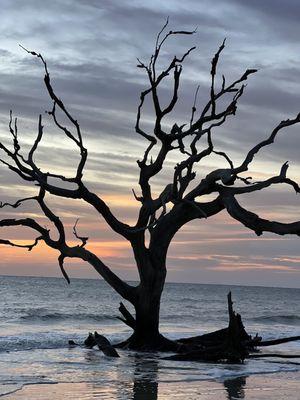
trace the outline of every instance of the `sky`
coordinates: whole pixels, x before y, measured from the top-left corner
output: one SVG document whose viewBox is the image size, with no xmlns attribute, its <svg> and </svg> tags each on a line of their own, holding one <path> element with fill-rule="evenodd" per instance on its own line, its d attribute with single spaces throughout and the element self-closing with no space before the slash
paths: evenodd
<svg viewBox="0 0 300 400">
<path fill-rule="evenodd" d="M 209 97 L 210 60 L 226 36 L 226 47 L 220 60 L 219 71 L 230 80 L 238 77 L 248 68 L 258 68 L 258 73 L 250 77 L 236 115 L 213 135 L 217 149 L 226 151 L 237 164 L 252 146 L 264 139 L 281 120 L 294 117 L 300 110 L 300 3 L 296 0 L 214 0 L 117 1 L 113 0 L 53 0 L 47 3 L 35 0 L 1 0 L 0 31 L 0 137 L 3 142 L 9 143 L 8 121 L 10 108 L 18 119 L 19 138 L 25 154 L 36 134 L 39 113 L 44 115 L 45 136 L 37 154 L 37 163 L 43 170 L 71 174 L 78 159 L 77 150 L 56 131 L 44 112 L 52 107 L 43 84 L 43 69 L 39 61 L 22 50 L 19 44 L 43 54 L 47 61 L 54 89 L 80 123 L 89 156 L 84 177 L 87 186 L 105 199 L 117 216 L 131 225 L 137 218 L 138 206 L 132 195 L 131 189 L 138 191 L 138 169 L 136 161 L 144 153 L 146 142 L 133 131 L 140 92 L 147 87 L 146 75 L 137 67 L 137 57 L 146 62 L 152 54 L 157 33 L 169 16 L 170 29 L 198 30 L 193 36 L 174 38 L 167 43 L 162 53 L 161 65 L 195 45 L 196 49 L 185 62 L 180 89 L 180 98 L 173 119 L 181 123 L 189 121 L 195 89 L 199 84 L 199 108 Z M 223 211 L 215 217 L 190 223 L 176 235 L 169 251 L 167 281 L 188 282 L 300 287 L 300 237 L 265 234 L 259 238 Z M 78 228 L 82 234 L 89 236 L 89 247 L 109 266 L 122 277 L 129 280 L 138 279 L 129 244 L 108 229 L 103 220 L 89 207 L 79 202 L 49 196 L 47 200 L 68 228 L 70 240 L 75 242 L 70 233 L 76 219 L 80 219 Z M 300 125 L 281 132 L 274 144 L 261 151 L 248 174 L 259 180 L 278 174 L 282 164 L 289 160 L 288 176 L 300 182 Z M 30 252 L 1 245 L 0 275 L 60 276 L 56 252 L 41 245 Z M 299 199 L 289 186 L 278 186 L 240 198 L 241 205 L 263 217 L 286 222 L 300 219 Z M 37 192 L 36 187 L 24 183 L 4 167 L 0 165 L 0 200 L 12 202 Z M 33 217 L 47 225 L 34 204 L 28 203 L 17 209 L 1 208 L 1 218 Z M 74 260 L 65 264 L 70 277 L 98 277 L 90 266 Z M 23 243 L 32 238 L 31 232 L 23 229 L 2 230 L 0 237 Z M 169 181 L 176 157 L 167 160 L 167 170 L 153 181 L 153 190 L 159 193 Z M 212 169 L 224 166 L 219 158 L 213 157 L 199 165 L 199 177 Z M 148 107 L 143 115 L 143 124 L 149 128 L 153 119 L 152 111 Z M 161 94 L 163 98 L 171 92 L 167 84 Z"/>
</svg>

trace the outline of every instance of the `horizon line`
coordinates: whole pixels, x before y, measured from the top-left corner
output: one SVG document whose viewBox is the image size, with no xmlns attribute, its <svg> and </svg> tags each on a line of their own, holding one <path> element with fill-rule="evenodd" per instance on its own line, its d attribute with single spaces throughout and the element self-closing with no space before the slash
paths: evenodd
<svg viewBox="0 0 300 400">
<path fill-rule="evenodd" d="M 274 286 L 244 284 L 234 283 L 216 283 L 186 282 L 166 281 L 166 284 L 180 284 L 201 285 L 224 286 L 244 287 L 263 288 L 286 289 L 293 289 L 300 290 L 300 287 L 278 286 Z M 0 277 L 21 278 L 27 278 L 56 279 L 60 279 L 64 281 L 64 277 L 54 276 L 19 275 L 0 274 Z M 104 282 L 109 286 L 103 278 L 100 275 L 99 278 L 86 277 L 72 277 L 71 280 L 85 280 L 100 280 Z M 131 280 L 125 280 L 126 282 L 131 283 L 139 283 L 139 281 Z"/>
</svg>

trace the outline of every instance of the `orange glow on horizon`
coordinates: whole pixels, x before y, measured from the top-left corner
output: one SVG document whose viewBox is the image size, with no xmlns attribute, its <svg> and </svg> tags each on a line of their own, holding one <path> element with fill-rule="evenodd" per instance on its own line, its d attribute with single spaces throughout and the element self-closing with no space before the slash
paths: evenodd
<svg viewBox="0 0 300 400">
<path fill-rule="evenodd" d="M 41 242 L 29 252 L 26 248 L 15 247 L 4 245 L 0 245 L 1 253 L 1 264 L 18 263 L 25 262 L 34 264 L 39 263 L 42 265 L 46 260 L 48 264 L 53 262 L 57 263 L 58 251 L 48 247 L 45 243 Z M 112 257 L 118 258 L 124 254 L 126 250 L 130 249 L 130 245 L 125 241 L 103 241 L 101 242 L 91 242 L 87 244 L 87 249 L 93 252 L 101 258 Z M 13 243 L 20 245 L 24 245 L 32 243 L 32 241 L 24 240 L 14 240 Z M 69 246 L 74 246 L 78 245 L 78 242 L 74 241 L 68 241 Z M 73 259 L 71 262 L 75 262 L 80 260 Z"/>
<path fill-rule="evenodd" d="M 108 206 L 126 208 L 124 207 L 134 208 L 138 208 L 140 203 L 139 203 L 134 199 L 133 194 L 131 198 L 129 195 L 118 195 L 113 194 L 109 195 L 101 195 L 101 198 L 105 201 Z"/>
</svg>

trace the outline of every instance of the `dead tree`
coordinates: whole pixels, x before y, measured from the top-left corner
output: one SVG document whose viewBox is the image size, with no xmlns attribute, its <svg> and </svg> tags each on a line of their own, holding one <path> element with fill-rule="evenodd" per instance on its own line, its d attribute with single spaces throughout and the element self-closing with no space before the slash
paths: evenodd
<svg viewBox="0 0 300 400">
<path fill-rule="evenodd" d="M 80 126 L 53 88 L 46 62 L 42 55 L 25 49 L 42 63 L 45 71 L 44 81 L 53 106 L 49 114 L 59 131 L 78 147 L 79 155 L 78 164 L 73 177 L 41 171 L 35 160 L 35 153 L 43 137 L 43 122 L 40 114 L 36 139 L 27 155 L 22 153 L 18 138 L 17 121 L 10 117 L 9 129 L 12 137 L 11 148 L 1 142 L 0 147 L 4 156 L 0 162 L 25 181 L 38 186 L 37 195 L 17 200 L 14 204 L 1 203 L 1 207 L 18 207 L 26 202 L 32 201 L 38 204 L 42 213 L 52 222 L 56 230 L 55 235 L 32 218 L 4 219 L 0 220 L 0 227 L 27 227 L 37 234 L 32 244 L 18 244 L 6 239 L 1 239 L 0 243 L 4 245 L 23 247 L 31 250 L 41 242 L 58 251 L 58 263 L 65 278 L 70 282 L 63 265 L 66 258 L 77 258 L 88 262 L 116 292 L 135 307 L 134 333 L 127 342 L 130 348 L 172 348 L 172 342 L 165 339 L 159 332 L 159 317 L 161 296 L 166 278 L 166 259 L 169 246 L 175 234 L 189 221 L 207 219 L 225 210 L 235 219 L 258 235 L 268 232 L 280 235 L 291 234 L 300 235 L 300 222 L 284 223 L 266 220 L 242 207 L 237 200 L 239 195 L 262 190 L 273 185 L 284 184 L 291 185 L 298 194 L 300 190 L 297 183 L 287 177 L 288 163 L 283 164 L 278 175 L 256 183 L 240 175 L 248 170 L 254 158 L 260 150 L 273 143 L 277 135 L 286 129 L 300 122 L 300 114 L 291 119 L 283 120 L 259 143 L 249 150 L 241 164 L 236 165 L 225 152 L 215 150 L 214 142 L 214 128 L 221 126 L 236 113 L 238 103 L 244 92 L 246 80 L 257 70 L 249 68 L 233 82 L 228 83 L 224 76 L 219 87 L 216 82 L 219 58 L 225 46 L 225 40 L 211 60 L 211 77 L 209 98 L 203 109 L 197 110 L 197 89 L 191 113 L 184 125 L 174 123 L 171 128 L 166 122 L 175 108 L 179 93 L 179 86 L 185 60 L 196 47 L 191 48 L 179 57 L 175 56 L 162 71 L 158 65 L 162 48 L 171 37 L 193 35 L 194 31 L 167 31 L 168 20 L 157 37 L 154 52 L 147 63 L 138 60 L 137 67 L 146 73 L 149 86 L 141 93 L 137 113 L 135 130 L 148 144 L 144 153 L 138 162 L 140 195 L 133 194 L 140 205 L 139 214 L 135 225 L 130 226 L 119 219 L 112 213 L 107 203 L 97 194 L 89 190 L 84 182 L 83 175 L 88 153 L 84 145 Z M 88 238 L 79 236 L 74 225 L 74 233 L 80 244 L 72 246 L 66 240 L 65 228 L 60 218 L 52 210 L 47 200 L 47 195 L 80 200 L 95 209 L 113 231 L 129 241 L 135 258 L 140 280 L 139 284 L 135 287 L 124 282 L 94 253 L 87 249 Z M 154 195 L 151 187 L 152 181 L 164 167 L 164 163 L 168 154 L 177 152 L 179 160 L 176 164 L 168 185 L 158 196 Z M 219 156 L 229 165 L 225 168 L 217 168 L 198 181 L 194 167 L 214 153 Z M 154 108 L 153 127 L 151 131 L 144 130 L 142 120 L 145 100 L 149 98 Z M 159 90 L 169 78 L 174 81 L 169 100 L 164 106 L 159 98 Z M 68 126 L 63 124 L 58 115 L 58 110 L 68 120 Z M 205 201 L 203 196 L 215 194 L 215 200 Z M 150 238 L 149 243 L 144 239 L 147 231 Z"/>
</svg>

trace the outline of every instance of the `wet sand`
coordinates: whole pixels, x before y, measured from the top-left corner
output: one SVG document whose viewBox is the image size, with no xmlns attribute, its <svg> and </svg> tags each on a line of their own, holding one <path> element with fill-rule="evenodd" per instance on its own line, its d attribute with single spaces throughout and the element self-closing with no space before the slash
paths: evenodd
<svg viewBox="0 0 300 400">
<path fill-rule="evenodd" d="M 6 400 L 61 400 L 65 399 L 88 400 L 100 399 L 107 400 L 169 400 L 178 398 L 182 399 L 182 393 L 184 389 L 186 400 L 233 400 L 237 399 L 254 400 L 300 400 L 300 386 L 299 373 L 275 374 L 255 375 L 248 377 L 239 377 L 221 382 L 208 381 L 186 382 L 163 382 L 159 383 L 146 381 L 136 382 L 128 382 L 128 386 L 121 385 L 119 389 L 97 385 L 97 383 L 67 383 L 27 385 L 21 389 L 9 394 L 3 396 L 2 398 Z M 180 394 L 177 389 L 180 384 Z"/>
</svg>

